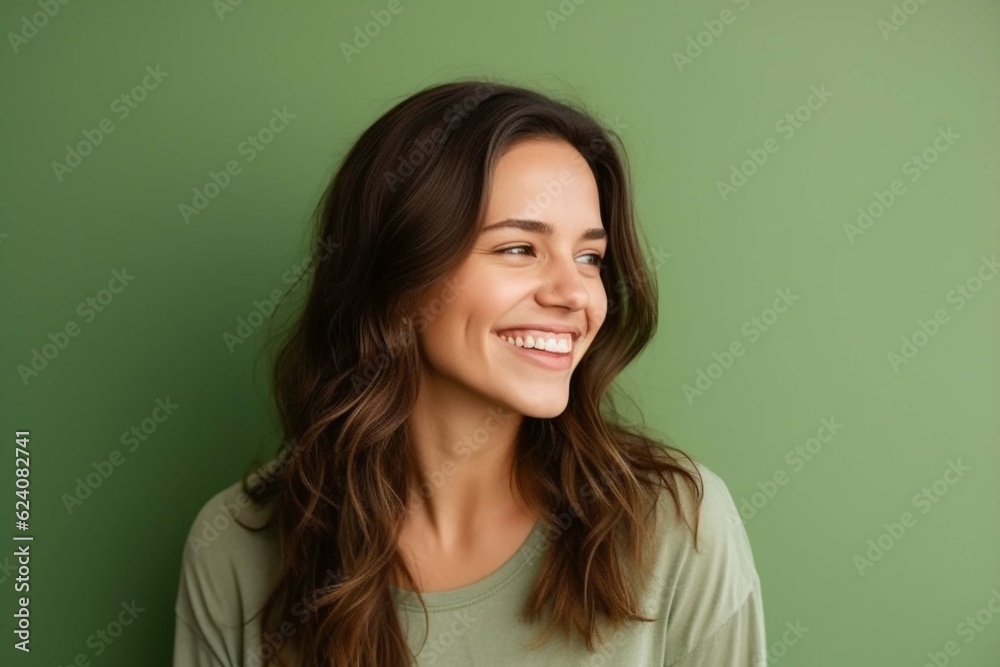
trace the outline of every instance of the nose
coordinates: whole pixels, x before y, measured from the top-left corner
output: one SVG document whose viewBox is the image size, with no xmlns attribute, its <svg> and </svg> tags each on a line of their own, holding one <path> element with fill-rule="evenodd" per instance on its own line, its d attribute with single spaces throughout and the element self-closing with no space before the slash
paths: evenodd
<svg viewBox="0 0 1000 667">
<path fill-rule="evenodd" d="M 580 274 L 580 269 L 578 264 L 571 258 L 567 260 L 553 259 L 544 270 L 546 272 L 544 284 L 536 293 L 536 301 L 543 306 L 563 306 L 573 310 L 580 310 L 587 306 L 590 299 L 590 295 L 584 279 Z"/>
</svg>

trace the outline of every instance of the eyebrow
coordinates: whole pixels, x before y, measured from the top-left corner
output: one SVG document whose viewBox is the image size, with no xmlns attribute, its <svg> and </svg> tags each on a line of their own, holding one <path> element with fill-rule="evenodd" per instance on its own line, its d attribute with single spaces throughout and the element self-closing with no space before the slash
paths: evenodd
<svg viewBox="0 0 1000 667">
<path fill-rule="evenodd" d="M 552 225 L 540 221 L 524 219 L 507 219 L 484 227 L 480 232 L 481 234 L 494 230 L 506 228 L 511 228 L 518 229 L 523 231 L 547 236 L 551 236 L 555 233 L 555 229 Z M 606 240 L 608 235 L 605 229 L 601 228 L 591 228 L 584 231 L 580 238 L 584 240 Z"/>
</svg>

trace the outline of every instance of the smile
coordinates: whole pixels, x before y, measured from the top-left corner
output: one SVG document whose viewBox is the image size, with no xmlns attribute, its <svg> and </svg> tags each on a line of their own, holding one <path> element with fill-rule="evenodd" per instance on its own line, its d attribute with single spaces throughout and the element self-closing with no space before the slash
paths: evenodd
<svg viewBox="0 0 1000 667">
<path fill-rule="evenodd" d="M 496 333 L 500 338 L 515 346 L 530 349 L 542 350 L 558 354 L 565 354 L 573 352 L 573 338 L 572 334 L 553 333 L 536 330 L 506 330 Z"/>
<path fill-rule="evenodd" d="M 533 336 L 523 337 L 510 337 L 513 341 L 497 333 L 497 335 L 504 343 L 504 347 L 508 348 L 519 357 L 536 365 L 551 370 L 566 370 L 572 367 L 573 362 L 572 341 L 563 339 L 562 343 L 556 342 L 560 336 L 553 336 L 549 338 L 540 338 L 536 341 Z M 533 343 L 534 347 L 527 347 L 528 342 Z M 556 351 L 551 351 L 545 348 L 551 348 Z M 519 339 L 521 344 L 517 345 Z"/>
</svg>

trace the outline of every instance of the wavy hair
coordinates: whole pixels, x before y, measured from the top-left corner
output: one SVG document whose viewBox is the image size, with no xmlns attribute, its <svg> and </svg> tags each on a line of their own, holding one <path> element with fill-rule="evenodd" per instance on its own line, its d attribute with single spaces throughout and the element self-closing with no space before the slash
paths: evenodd
<svg viewBox="0 0 1000 667">
<path fill-rule="evenodd" d="M 266 664 L 288 665 L 281 652 L 293 649 L 297 665 L 405 667 L 414 663 L 392 599 L 392 583 L 399 579 L 418 589 L 396 546 L 412 492 L 409 472 L 415 464 L 405 426 L 418 394 L 421 363 L 415 336 L 428 323 L 421 308 L 470 253 L 476 240 L 496 163 L 505 150 L 522 139 L 547 138 L 568 142 L 587 160 L 598 186 L 601 220 L 608 234 L 608 249 L 601 275 L 609 299 L 606 319 L 572 376 L 568 404 L 562 415 L 546 419 L 524 417 L 517 436 L 513 481 L 537 515 L 548 538 L 536 581 L 521 613 L 527 622 L 542 622 L 536 646 L 556 632 L 577 637 L 592 652 L 602 640 L 601 626 L 651 620 L 640 613 L 638 597 L 647 546 L 657 522 L 648 520 L 664 488 L 680 511 L 679 481 L 689 485 L 699 506 L 704 491 L 694 461 L 678 448 L 652 437 L 645 425 L 627 425 L 615 406 L 612 382 L 649 342 L 657 325 L 657 290 L 637 236 L 626 160 L 621 138 L 579 107 L 518 86 L 473 78 L 431 86 L 399 102 L 364 131 L 344 157 L 317 208 L 311 242 L 315 249 L 337 248 L 303 275 L 308 292 L 271 366 L 271 382 L 283 436 L 280 473 L 243 479 L 243 488 L 256 504 L 272 508 L 266 523 L 253 530 L 273 530 L 281 551 L 276 584 L 262 607 L 261 644 Z M 697 543 L 698 515 L 692 525 L 684 518 Z"/>
</svg>

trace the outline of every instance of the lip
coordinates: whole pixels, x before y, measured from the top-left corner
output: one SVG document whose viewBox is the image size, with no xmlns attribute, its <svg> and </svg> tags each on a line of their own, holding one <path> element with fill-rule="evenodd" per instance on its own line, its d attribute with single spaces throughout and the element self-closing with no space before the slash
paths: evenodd
<svg viewBox="0 0 1000 667">
<path fill-rule="evenodd" d="M 566 370 L 571 368 L 573 363 L 574 354 L 572 350 L 568 353 L 557 354 L 541 350 L 524 348 L 511 344 L 496 334 L 494 334 L 499 344 L 511 349 L 513 353 L 518 355 L 525 360 L 543 368 L 551 370 Z"/>
</svg>

